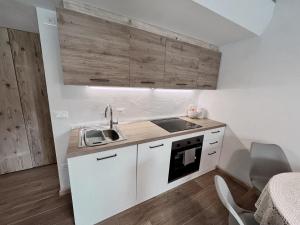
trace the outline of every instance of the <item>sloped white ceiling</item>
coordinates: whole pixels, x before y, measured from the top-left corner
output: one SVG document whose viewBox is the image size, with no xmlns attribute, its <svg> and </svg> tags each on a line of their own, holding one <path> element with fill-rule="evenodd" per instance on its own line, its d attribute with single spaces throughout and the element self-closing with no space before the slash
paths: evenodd
<svg viewBox="0 0 300 225">
<path fill-rule="evenodd" d="M 275 3 L 271 0 L 221 0 L 223 1 L 217 0 L 192 0 L 201 5 L 227 19 L 233 22 L 258 35 L 261 35 L 269 24 L 273 16 L 274 6 L 275 8 Z"/>
<path fill-rule="evenodd" d="M 115 13 L 140 20 L 147 23 L 158 26 L 202 40 L 218 46 L 255 36 L 255 34 L 232 22 L 206 8 L 199 5 L 191 0 L 85 0 L 85 2 Z"/>
<path fill-rule="evenodd" d="M 111 12 L 132 18 L 154 25 L 193 37 L 221 47 L 226 44 L 238 41 L 256 36 L 255 32 L 250 31 L 244 27 L 213 11 L 191 0 L 76 0 L 85 2 Z M 0 0 L 0 26 L 7 26 L 23 30 L 34 31 L 38 31 L 34 6 L 51 9 L 61 5 L 61 0 Z"/>
</svg>

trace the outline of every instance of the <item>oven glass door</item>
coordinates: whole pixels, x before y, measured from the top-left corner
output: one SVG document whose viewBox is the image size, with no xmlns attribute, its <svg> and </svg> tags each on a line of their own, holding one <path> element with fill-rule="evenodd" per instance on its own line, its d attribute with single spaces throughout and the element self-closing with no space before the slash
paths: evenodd
<svg viewBox="0 0 300 225">
<path fill-rule="evenodd" d="M 172 150 L 170 163 L 169 178 L 169 182 L 171 182 L 182 177 L 197 171 L 199 170 L 200 160 L 202 147 L 200 146 L 201 147 L 196 147 L 185 149 L 181 149 L 173 151 Z"/>
</svg>

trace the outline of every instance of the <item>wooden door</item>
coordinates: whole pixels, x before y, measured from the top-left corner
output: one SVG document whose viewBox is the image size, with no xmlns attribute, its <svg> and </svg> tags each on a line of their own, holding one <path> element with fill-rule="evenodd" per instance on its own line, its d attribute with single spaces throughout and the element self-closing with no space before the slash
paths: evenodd
<svg viewBox="0 0 300 225">
<path fill-rule="evenodd" d="M 1 28 L 0 43 L 0 80 L 1 89 L 0 98 L 0 135 L 0 174 L 17 171 L 44 165 L 51 164 L 56 162 L 52 131 L 44 72 L 40 43 L 38 34 L 9 29 Z"/>
<path fill-rule="evenodd" d="M 165 139 L 167 140 L 163 140 L 142 144 L 138 145 L 137 185 L 137 198 L 139 202 L 145 201 L 167 190 L 168 186 L 168 180 L 169 168 L 171 153 L 171 147 L 172 143 L 170 139 Z"/>
<path fill-rule="evenodd" d="M 108 151 L 71 158 L 68 159 L 68 163 L 69 171 L 75 222 L 78 225 L 92 225 L 116 214 L 134 205 L 136 201 L 136 166 L 137 146 L 135 145 Z"/>
<path fill-rule="evenodd" d="M 55 163 L 56 161 L 50 116 L 46 84 L 44 74 L 44 70 L 40 42 L 38 34 L 8 29 L 16 76 L 19 88 L 22 109 L 26 127 L 28 141 L 31 153 L 33 167 Z"/>
<path fill-rule="evenodd" d="M 164 76 L 165 54 L 165 44 L 166 38 L 158 35 L 134 28 L 130 28 L 130 86 L 137 87 L 164 87 Z"/>
<path fill-rule="evenodd" d="M 7 29 L 3 28 L 0 28 L 0 135 L 0 174 L 31 168 L 32 166 L 31 155 L 28 143 L 25 125 L 21 106 L 18 88 L 11 51 Z"/>
<path fill-rule="evenodd" d="M 169 88 L 192 89 L 197 87 L 198 74 L 199 62 L 199 47 L 182 42 L 167 39 L 166 44 L 166 52 L 165 75 L 165 87 Z"/>
<path fill-rule="evenodd" d="M 63 66 L 64 80 L 64 84 L 83 85 L 117 86 L 129 86 L 129 30 L 127 26 L 122 25 L 79 13 L 63 9 L 59 9 L 58 12 L 58 24 L 60 44 L 62 65 Z"/>
<path fill-rule="evenodd" d="M 197 82 L 197 88 L 202 89 L 215 89 L 217 88 L 217 84 L 219 72 L 221 56 L 221 53 L 207 49 L 199 47 L 199 66 L 198 68 L 199 74 Z"/>
</svg>

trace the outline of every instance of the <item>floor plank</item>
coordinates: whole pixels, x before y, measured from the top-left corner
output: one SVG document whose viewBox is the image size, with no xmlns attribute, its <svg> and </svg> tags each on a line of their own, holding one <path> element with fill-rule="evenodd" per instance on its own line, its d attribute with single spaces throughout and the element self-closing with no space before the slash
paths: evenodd
<svg viewBox="0 0 300 225">
<path fill-rule="evenodd" d="M 214 175 L 221 175 L 226 180 L 233 195 L 238 204 L 247 209 L 252 209 L 257 198 L 256 194 L 253 190 L 249 190 L 229 177 L 221 171 L 216 170 L 188 182 L 178 187 L 153 198 L 147 201 L 129 209 L 102 222 L 97 225 L 200 225 L 227 225 L 228 212 L 219 201 L 214 184 Z M 58 192 L 59 188 L 56 164 L 0 176 L 0 225 L 74 225 L 71 198 L 69 194 L 59 198 Z"/>
</svg>

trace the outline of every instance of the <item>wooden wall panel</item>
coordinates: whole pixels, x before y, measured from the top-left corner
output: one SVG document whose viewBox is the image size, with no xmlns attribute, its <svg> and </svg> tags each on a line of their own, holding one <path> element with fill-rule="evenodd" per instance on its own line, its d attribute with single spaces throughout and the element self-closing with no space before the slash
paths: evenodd
<svg viewBox="0 0 300 225">
<path fill-rule="evenodd" d="M 56 162 L 55 154 L 52 131 L 49 109 L 47 92 L 41 51 L 40 43 L 38 34 L 8 29 L 16 75 L 17 80 L 19 87 L 20 96 L 26 128 L 28 141 L 31 152 L 33 167 L 50 164 Z"/>
<path fill-rule="evenodd" d="M 68 10 L 60 9 L 58 12 L 58 23 L 61 52 L 61 56 L 64 75 L 64 84 L 70 84 L 94 85 L 109 86 L 129 86 L 129 28 L 125 26 Z"/>
<path fill-rule="evenodd" d="M 164 77 L 165 55 L 165 44 L 166 38 L 158 35 L 137 29 L 131 27 L 130 32 L 130 86 L 137 87 L 164 87 Z"/>
<path fill-rule="evenodd" d="M 22 111 L 17 83 L 15 73 L 8 36 L 7 29 L 3 28 L 0 28 L 0 174 L 31 168 L 32 164 L 30 151 L 28 143 Z"/>
</svg>

